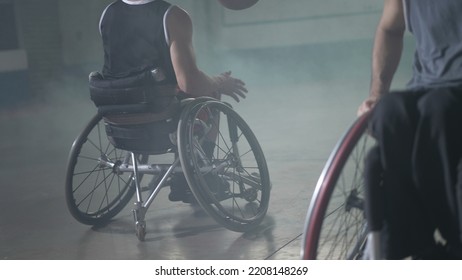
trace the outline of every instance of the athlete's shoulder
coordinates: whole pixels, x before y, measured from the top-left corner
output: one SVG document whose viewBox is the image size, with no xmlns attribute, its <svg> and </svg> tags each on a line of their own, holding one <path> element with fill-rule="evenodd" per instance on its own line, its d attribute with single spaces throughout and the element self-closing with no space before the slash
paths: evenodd
<svg viewBox="0 0 462 280">
<path fill-rule="evenodd" d="M 179 25 L 184 25 L 190 23 L 191 23 L 191 18 L 188 12 L 182 8 L 176 5 L 172 5 L 170 9 L 169 10 L 168 17 L 169 21 L 177 22 L 181 24 Z"/>
</svg>

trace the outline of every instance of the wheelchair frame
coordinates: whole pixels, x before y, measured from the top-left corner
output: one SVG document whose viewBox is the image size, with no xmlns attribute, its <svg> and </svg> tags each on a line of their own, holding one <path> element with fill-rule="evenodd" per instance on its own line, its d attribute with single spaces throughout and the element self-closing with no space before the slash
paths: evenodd
<svg viewBox="0 0 462 280">
<path fill-rule="evenodd" d="M 222 226 L 234 231 L 244 232 L 253 229 L 263 220 L 268 208 L 270 193 L 270 182 L 268 168 L 261 148 L 255 136 L 243 119 L 227 104 L 211 98 L 198 98 L 191 101 L 183 108 L 176 132 L 170 135 L 174 143 L 174 149 L 165 153 L 177 152 L 178 155 L 171 164 L 152 164 L 148 162 L 150 155 L 117 149 L 109 141 L 99 125 L 103 123 L 102 115 L 97 114 L 75 140 L 70 151 L 66 180 L 66 200 L 70 212 L 79 222 L 90 225 L 104 225 L 120 212 L 136 193 L 133 213 L 135 224 L 135 233 L 140 241 L 145 240 L 146 230 L 145 217 L 149 208 L 162 188 L 167 187 L 172 173 L 183 173 L 194 196 L 201 207 Z M 214 124 L 220 129 L 226 120 L 228 131 L 218 130 L 218 141 L 227 142 L 222 147 L 217 144 L 212 158 L 208 158 L 200 146 L 204 136 L 198 135 L 199 131 L 208 131 L 210 125 L 198 118 L 200 114 L 212 111 L 220 116 L 210 121 L 219 121 Z M 225 189 L 220 192 L 210 178 L 223 183 Z M 142 178 L 148 175 L 152 175 L 146 188 L 141 186 Z M 149 191 L 147 199 L 143 200 L 143 191 Z M 87 148 L 92 151 L 92 155 L 87 155 Z M 92 134 L 97 138 L 92 140 Z M 128 177 L 121 177 L 128 173 Z M 79 169 L 85 164 L 84 169 Z M 94 206 L 93 199 L 97 202 Z M 242 146 L 244 151 L 240 153 Z"/>
</svg>

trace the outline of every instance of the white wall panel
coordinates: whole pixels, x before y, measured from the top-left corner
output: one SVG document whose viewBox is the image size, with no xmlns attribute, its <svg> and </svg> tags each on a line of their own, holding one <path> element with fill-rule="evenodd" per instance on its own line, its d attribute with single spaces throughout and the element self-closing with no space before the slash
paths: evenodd
<svg viewBox="0 0 462 280">
<path fill-rule="evenodd" d="M 381 13 L 382 0 L 289 0 L 260 0 L 256 5 L 246 10 L 236 12 L 221 8 L 221 22 L 220 47 L 226 49 L 237 49 L 271 47 L 299 45 L 318 43 L 335 42 L 368 38 L 372 38 Z"/>
<path fill-rule="evenodd" d="M 376 27 L 377 15 L 371 14 L 366 15 L 357 15 L 353 17 L 343 17 L 342 19 L 320 18 L 300 21 L 274 22 L 262 24 L 248 25 L 241 25 L 222 28 L 221 43 L 222 49 L 237 49 L 256 48 L 279 47 L 292 46 L 319 43 L 338 42 L 372 38 Z"/>
<path fill-rule="evenodd" d="M 256 4 L 248 9 L 236 12 L 231 10 L 223 9 L 223 21 L 225 26 L 229 26 L 241 24 L 292 21 L 297 21 L 314 19 L 319 18 L 335 18 L 347 16 L 352 16 L 360 14 L 375 13 L 382 9 L 382 0 L 261 0 Z"/>
</svg>

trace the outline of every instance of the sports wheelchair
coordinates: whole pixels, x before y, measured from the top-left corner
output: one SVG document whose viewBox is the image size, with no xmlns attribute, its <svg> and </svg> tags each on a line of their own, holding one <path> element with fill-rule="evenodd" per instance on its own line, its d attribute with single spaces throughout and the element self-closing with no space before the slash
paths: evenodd
<svg viewBox="0 0 462 280">
<path fill-rule="evenodd" d="M 319 178 L 307 213 L 303 235 L 301 255 L 303 259 L 362 259 L 368 239 L 368 224 L 365 213 L 366 194 L 364 184 L 364 161 L 368 152 L 376 143 L 375 139 L 368 135 L 367 130 L 369 115 L 365 114 L 356 120 L 350 127 L 334 148 Z"/>
<path fill-rule="evenodd" d="M 243 232 L 251 230 L 261 222 L 267 213 L 270 196 L 270 180 L 267 164 L 262 150 L 254 134 L 246 123 L 227 103 L 208 97 L 179 99 L 173 94 L 163 94 L 165 86 L 145 83 L 146 77 L 115 80 L 105 80 L 101 74 L 93 72 L 90 76 L 90 95 L 99 110 L 74 141 L 69 155 L 65 187 L 67 206 L 73 217 L 82 224 L 102 226 L 106 224 L 116 215 L 135 197 L 133 212 L 136 237 L 144 242 L 146 234 L 146 216 L 149 208 L 163 187 L 168 187 L 173 176 L 184 176 L 197 204 L 219 224 L 232 231 Z M 206 147 L 205 142 L 212 143 L 212 147 Z"/>
<path fill-rule="evenodd" d="M 386 225 L 385 206 L 384 202 L 386 177 L 380 162 L 379 148 L 375 139 L 369 134 L 368 127 L 370 112 L 363 115 L 354 122 L 337 144 L 330 156 L 318 180 L 306 217 L 302 243 L 301 255 L 302 259 L 340 259 L 355 260 L 362 259 L 373 260 L 386 258 L 387 249 L 387 232 L 383 230 Z M 452 244 L 447 243 L 442 233 L 435 226 L 434 237 L 435 243 L 420 251 L 405 257 L 415 259 L 462 259 L 462 248 L 456 241 Z"/>
</svg>

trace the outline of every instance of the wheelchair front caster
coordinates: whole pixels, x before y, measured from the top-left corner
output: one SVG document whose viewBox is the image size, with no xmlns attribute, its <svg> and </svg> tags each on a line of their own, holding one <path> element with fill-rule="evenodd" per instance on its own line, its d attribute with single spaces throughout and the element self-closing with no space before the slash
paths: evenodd
<svg viewBox="0 0 462 280">
<path fill-rule="evenodd" d="M 145 241 L 146 231 L 146 223 L 144 222 L 138 222 L 137 221 L 135 231 L 136 229 L 136 235 L 140 242 L 141 241 Z"/>
<path fill-rule="evenodd" d="M 146 232 L 146 224 L 145 220 L 146 208 L 142 206 L 141 202 L 137 202 L 136 204 L 135 202 L 135 208 L 133 211 L 134 218 L 135 222 L 135 231 L 136 235 L 140 242 L 145 240 Z"/>
</svg>

